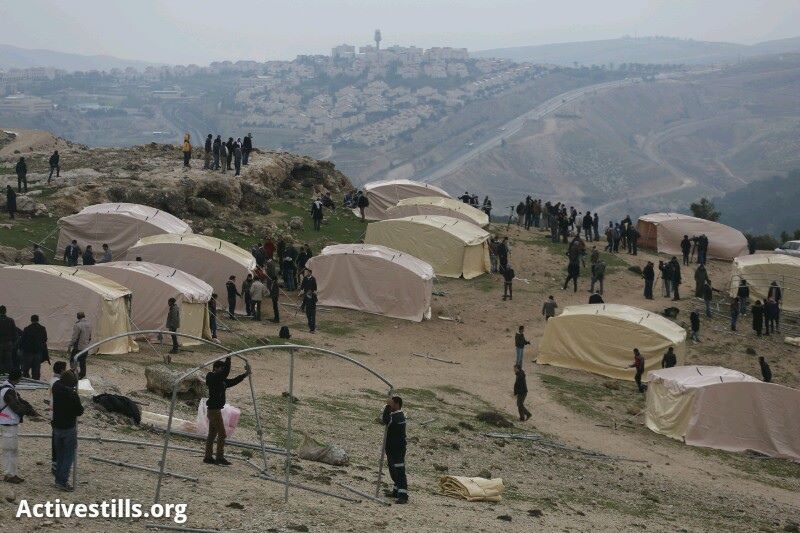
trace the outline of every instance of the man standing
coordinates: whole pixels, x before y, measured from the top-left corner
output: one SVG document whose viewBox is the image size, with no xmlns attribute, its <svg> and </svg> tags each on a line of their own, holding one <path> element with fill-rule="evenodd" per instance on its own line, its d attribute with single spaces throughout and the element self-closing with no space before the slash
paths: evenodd
<svg viewBox="0 0 800 533">
<path fill-rule="evenodd" d="M 515 365 L 521 367 L 523 366 L 524 349 L 526 345 L 530 345 L 530 341 L 527 341 L 524 334 L 524 326 L 520 325 L 518 331 L 515 335 L 515 339 L 516 357 Z"/>
<path fill-rule="evenodd" d="M 557 303 L 552 295 L 550 295 L 543 305 L 542 310 L 542 314 L 545 318 L 546 321 L 555 316 L 555 311 L 558 306 Z"/>
<path fill-rule="evenodd" d="M 709 244 L 708 238 L 705 234 L 701 234 L 698 240 L 698 263 L 705 264 L 707 259 L 707 252 Z"/>
<path fill-rule="evenodd" d="M 500 243 L 497 248 L 498 264 L 499 271 L 502 273 L 505 269 L 508 264 L 509 249 L 508 242 L 508 237 L 504 237 Z"/>
<path fill-rule="evenodd" d="M 212 146 L 213 164 L 212 170 L 220 170 L 220 159 L 221 151 L 220 151 L 222 143 L 220 135 L 217 135 L 213 142 Z"/>
<path fill-rule="evenodd" d="M 751 309 L 753 329 L 759 337 L 762 335 L 763 326 L 764 322 L 764 308 L 760 300 L 756 300 L 754 304 Z"/>
<path fill-rule="evenodd" d="M 22 372 L 24 377 L 40 380 L 40 369 L 42 362 L 48 359 L 47 354 L 47 332 L 45 327 L 40 324 L 38 315 L 32 315 L 30 319 L 31 323 L 24 329 L 20 340 L 20 344 L 22 351 Z"/>
<path fill-rule="evenodd" d="M 740 309 L 740 314 L 745 317 L 747 313 L 747 307 L 749 303 L 750 291 L 749 286 L 746 280 L 742 279 L 739 284 L 737 291 L 737 296 L 739 301 Z"/>
<path fill-rule="evenodd" d="M 103 263 L 108 263 L 113 261 L 113 256 L 111 251 L 110 250 L 109 245 L 104 243 L 102 246 L 103 254 L 101 260 L 98 262 Z"/>
<path fill-rule="evenodd" d="M 18 182 L 18 192 L 28 192 L 27 185 L 27 165 L 24 157 L 20 157 L 15 167 L 15 171 L 17 176 Z"/>
<path fill-rule="evenodd" d="M 769 335 L 771 333 L 775 333 L 776 322 L 778 315 L 778 306 L 774 299 L 768 298 L 764 305 L 764 311 L 766 330 L 766 335 Z"/>
<path fill-rule="evenodd" d="M 782 290 L 777 281 L 772 281 L 768 290 L 768 299 L 773 299 L 776 304 L 776 308 L 775 325 L 776 331 L 780 332 L 780 307 L 782 299 Z"/>
<path fill-rule="evenodd" d="M 227 296 L 228 304 L 228 313 L 231 320 L 235 319 L 236 300 L 237 296 L 241 298 L 241 294 L 237 291 L 236 284 L 236 275 L 231 275 L 226 283 Z"/>
<path fill-rule="evenodd" d="M 310 333 L 314 334 L 316 329 L 316 309 L 318 298 L 315 290 L 304 291 L 302 307 L 304 308 L 307 318 L 308 325 Z"/>
<path fill-rule="evenodd" d="M 592 232 L 593 225 L 593 219 L 590 211 L 587 211 L 583 218 L 582 222 L 582 226 L 584 231 L 585 239 L 590 242 L 593 240 L 593 230 Z"/>
<path fill-rule="evenodd" d="M 39 244 L 35 244 L 33 250 L 33 263 L 40 265 L 47 264 L 47 261 L 44 252 Z"/>
<path fill-rule="evenodd" d="M 676 366 L 677 362 L 676 354 L 674 352 L 674 347 L 670 346 L 667 351 L 664 355 L 662 359 L 661 366 L 663 368 L 671 368 Z"/>
<path fill-rule="evenodd" d="M 694 277 L 695 283 L 695 297 L 702 298 L 705 284 L 709 279 L 707 271 L 704 265 L 700 264 L 695 271 Z"/>
<path fill-rule="evenodd" d="M 322 203 L 318 197 L 312 204 L 311 209 L 311 215 L 313 222 L 313 226 L 315 231 L 321 231 L 321 224 L 323 217 L 323 207 Z"/>
<path fill-rule="evenodd" d="M 597 212 L 595 212 L 593 216 L 593 234 L 594 232 L 593 239 L 595 241 L 599 241 L 600 236 L 599 231 L 599 216 Z"/>
<path fill-rule="evenodd" d="M 242 148 L 240 139 L 237 139 L 233 146 L 233 158 L 234 162 L 235 176 L 240 176 L 241 172 L 242 156 Z"/>
<path fill-rule="evenodd" d="M 50 156 L 49 161 L 50 172 L 49 174 L 47 183 L 50 184 L 53 176 L 53 171 L 56 170 L 56 178 L 60 177 L 60 155 L 56 149 L 53 154 Z"/>
<path fill-rule="evenodd" d="M 212 340 L 217 340 L 217 301 L 218 293 L 212 293 L 211 297 L 208 303 L 209 321 L 210 325 L 210 329 L 212 336 Z"/>
<path fill-rule="evenodd" d="M 253 307 L 251 291 L 252 286 L 253 282 L 253 275 L 249 273 L 243 282 L 241 288 L 241 294 L 245 304 L 245 314 L 249 317 L 253 316 Z"/>
<path fill-rule="evenodd" d="M 7 311 L 5 306 L 0 306 L 0 374 L 8 374 L 13 368 L 13 354 L 17 341 L 17 328 L 14 320 L 7 316 Z"/>
<path fill-rule="evenodd" d="M 369 205 L 369 201 L 367 197 L 366 193 L 361 193 L 357 198 L 356 205 L 359 210 L 361 220 L 365 223 L 365 210 Z"/>
<path fill-rule="evenodd" d="M 592 278 L 591 283 L 590 292 L 594 292 L 595 281 L 599 283 L 599 294 L 602 295 L 604 290 L 604 277 L 605 273 L 606 265 L 602 259 L 598 259 L 598 261 L 593 265 L 592 270 Z"/>
<path fill-rule="evenodd" d="M 73 332 L 68 351 L 70 355 L 71 366 L 73 370 L 77 367 L 79 369 L 78 378 L 83 379 L 86 375 L 86 362 L 88 353 L 84 353 L 76 358 L 77 354 L 85 349 L 91 344 L 92 338 L 92 326 L 85 317 L 85 312 L 78 312 L 76 316 L 77 320 L 73 328 Z"/>
<path fill-rule="evenodd" d="M 244 138 L 242 148 L 242 156 L 243 154 L 242 164 L 246 166 L 249 162 L 250 154 L 253 149 L 252 137 L 252 133 L 248 133 L 246 137 Z"/>
<path fill-rule="evenodd" d="M 259 278 L 255 278 L 252 282 L 249 289 L 249 293 L 251 313 L 254 321 L 261 321 L 261 305 L 266 291 L 264 285 Z"/>
<path fill-rule="evenodd" d="M 182 147 L 183 159 L 183 163 L 184 167 L 189 168 L 190 166 L 190 161 L 191 157 L 192 147 L 190 140 L 190 133 L 185 133 L 183 142 Z"/>
<path fill-rule="evenodd" d="M 502 274 L 504 281 L 504 287 L 503 300 L 513 299 L 513 287 L 512 287 L 514 276 L 515 278 L 515 272 L 511 265 L 507 264 L 505 268 L 502 272 Z"/>
<path fill-rule="evenodd" d="M 212 134 L 209 133 L 205 141 L 204 148 L 204 164 L 203 169 L 211 169 L 211 162 L 213 147 Z"/>
<path fill-rule="evenodd" d="M 711 304 L 713 297 L 713 289 L 711 285 L 710 280 L 706 280 L 703 289 L 703 298 L 705 305 L 705 313 L 708 318 L 712 318 L 711 308 Z"/>
<path fill-rule="evenodd" d="M 518 364 L 514 366 L 515 377 L 516 375 L 513 391 L 516 400 L 520 421 L 527 421 L 533 414 L 525 407 L 524 403 L 528 392 L 525 373 L 522 369 L 521 365 Z"/>
<path fill-rule="evenodd" d="M 644 298 L 651 300 L 653 299 L 653 285 L 655 277 L 654 266 L 653 261 L 648 261 L 646 265 L 642 271 L 642 275 L 645 283 L 644 288 Z"/>
<path fill-rule="evenodd" d="M 96 264 L 93 253 L 92 245 L 87 245 L 82 257 L 83 265 L 86 266 L 90 266 Z"/>
<path fill-rule="evenodd" d="M 681 276 L 680 265 L 676 257 L 674 255 L 670 262 L 671 268 L 670 275 L 671 273 L 671 282 L 673 290 L 673 301 L 680 301 L 679 291 L 679 287 L 682 280 Z"/>
<path fill-rule="evenodd" d="M 7 185 L 6 190 L 6 208 L 10 219 L 14 219 L 17 208 L 17 194 L 13 189 L 11 185 Z"/>
<path fill-rule="evenodd" d="M 772 380 L 772 372 L 770 367 L 768 363 L 763 356 L 759 356 L 758 360 L 762 375 L 763 382 L 770 383 Z"/>
<path fill-rule="evenodd" d="M 687 266 L 690 264 L 690 260 L 691 242 L 688 235 L 684 235 L 682 240 L 680 243 L 683 259 L 683 265 Z"/>
<path fill-rule="evenodd" d="M 632 255 L 638 255 L 638 240 L 640 236 L 639 232 L 633 224 L 629 224 L 626 233 L 626 237 L 628 253 Z"/>
<path fill-rule="evenodd" d="M 180 327 L 180 309 L 175 298 L 169 298 L 168 303 L 168 312 L 166 322 L 166 329 L 172 332 L 171 338 L 172 342 L 172 348 L 169 353 L 172 354 L 177 354 L 179 350 L 178 337 L 174 334 Z"/>
<path fill-rule="evenodd" d="M 52 438 L 56 456 L 55 461 L 56 465 L 54 473 L 56 488 L 63 491 L 71 492 L 75 489 L 68 483 L 70 471 L 75 458 L 77 446 L 77 431 L 76 426 L 77 418 L 83 414 L 84 410 L 77 392 L 77 385 L 78 381 L 73 371 L 64 371 L 59 380 L 52 386 L 52 403 L 53 407 L 52 430 Z"/>
<path fill-rule="evenodd" d="M 690 314 L 690 322 L 691 334 L 690 338 L 695 342 L 700 342 L 699 336 L 700 322 L 700 318 L 699 314 L 696 309 L 693 309 Z"/>
<path fill-rule="evenodd" d="M 384 493 L 388 497 L 395 497 L 397 504 L 408 504 L 408 490 L 405 464 L 406 446 L 406 420 L 402 410 L 403 400 L 398 396 L 394 396 L 387 400 L 382 416 L 382 423 L 387 426 L 386 431 L 385 448 L 390 477 L 394 484 L 393 491 Z"/>
<path fill-rule="evenodd" d="M 71 267 L 73 266 L 77 266 L 78 260 L 82 253 L 81 249 L 78 245 L 77 240 L 72 240 L 70 244 L 65 247 L 63 258 L 67 265 Z"/>
<path fill-rule="evenodd" d="M 0 449 L 2 449 L 2 459 L 4 474 L 3 481 L 13 484 L 23 483 L 24 479 L 18 476 L 18 441 L 19 437 L 18 428 L 25 415 L 38 416 L 35 410 L 26 402 L 20 398 L 15 388 L 22 376 L 18 369 L 9 371 L 7 379 L 0 384 Z"/>
<path fill-rule="evenodd" d="M 248 363 L 245 372 L 234 378 L 228 379 L 231 368 L 231 357 L 227 357 L 224 361 L 215 361 L 212 366 L 212 371 L 206 375 L 206 384 L 210 393 L 207 401 L 208 435 L 206 441 L 204 463 L 225 466 L 232 464 L 225 459 L 224 452 L 226 433 L 221 411 L 226 403 L 226 389 L 237 385 L 252 373 Z M 216 459 L 213 455 L 214 443 L 216 439 Z"/>
<path fill-rule="evenodd" d="M 626 368 L 635 368 L 635 382 L 640 393 L 644 393 L 647 387 L 643 385 L 641 379 L 645 369 L 645 358 L 640 352 L 638 348 L 634 348 L 634 362 Z"/>
<path fill-rule="evenodd" d="M 273 276 L 268 276 L 267 281 L 268 288 L 273 309 L 273 316 L 272 323 L 280 323 L 279 306 L 279 298 L 280 290 L 277 275 Z M 269 259 L 268 264 L 273 260 Z"/>
<path fill-rule="evenodd" d="M 226 153 L 226 170 L 233 170 L 231 167 L 231 163 L 233 158 L 234 148 L 234 141 L 232 137 L 229 137 L 228 141 L 225 143 Z"/>
</svg>

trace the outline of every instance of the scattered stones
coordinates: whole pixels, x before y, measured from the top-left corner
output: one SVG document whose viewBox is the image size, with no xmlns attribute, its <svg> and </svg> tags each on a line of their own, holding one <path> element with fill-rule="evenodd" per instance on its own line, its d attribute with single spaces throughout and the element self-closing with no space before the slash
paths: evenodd
<svg viewBox="0 0 800 533">
<path fill-rule="evenodd" d="M 513 427 L 513 425 L 503 414 L 496 411 L 484 411 L 475 416 L 478 420 L 494 427 L 507 428 Z"/>
<path fill-rule="evenodd" d="M 292 217 L 289 222 L 288 224 L 290 229 L 297 230 L 302 230 L 303 228 L 303 220 L 299 217 Z"/>
<path fill-rule="evenodd" d="M 303 533 L 309 531 L 309 529 L 306 525 L 302 524 L 288 524 L 286 527 L 291 530 Z"/>
<path fill-rule="evenodd" d="M 757 353 L 755 349 L 751 347 L 747 347 L 744 352 L 748 355 L 756 355 Z"/>
<path fill-rule="evenodd" d="M 532 509 L 528 511 L 529 516 L 534 517 L 541 517 L 544 515 L 543 514 L 542 510 L 538 509 Z"/>
<path fill-rule="evenodd" d="M 237 502 L 230 502 L 230 503 L 226 505 L 226 507 L 239 510 L 243 510 L 245 508 L 244 507 L 241 503 Z"/>
<path fill-rule="evenodd" d="M 498 521 L 499 520 L 510 522 L 512 521 L 512 517 L 509 515 L 501 515 L 497 516 Z"/>
<path fill-rule="evenodd" d="M 441 465 L 434 463 L 433 466 L 434 470 L 438 472 L 445 472 L 449 470 L 449 468 L 445 465 Z"/>
</svg>

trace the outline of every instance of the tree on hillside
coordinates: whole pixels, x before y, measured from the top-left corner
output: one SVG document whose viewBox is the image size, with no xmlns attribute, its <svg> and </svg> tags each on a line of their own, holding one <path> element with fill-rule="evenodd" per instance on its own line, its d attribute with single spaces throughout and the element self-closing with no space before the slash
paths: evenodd
<svg viewBox="0 0 800 533">
<path fill-rule="evenodd" d="M 713 221 L 719 220 L 721 213 L 715 210 L 714 204 L 706 198 L 702 197 L 699 202 L 692 203 L 690 206 L 691 211 L 695 217 Z"/>
</svg>

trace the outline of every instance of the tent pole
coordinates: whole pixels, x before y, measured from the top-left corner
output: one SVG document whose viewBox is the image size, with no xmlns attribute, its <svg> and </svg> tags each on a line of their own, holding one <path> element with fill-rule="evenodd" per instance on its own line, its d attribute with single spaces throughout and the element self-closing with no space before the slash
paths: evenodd
<svg viewBox="0 0 800 533">
<path fill-rule="evenodd" d="M 249 376 L 249 384 L 253 403 L 254 415 L 256 419 L 257 434 L 258 434 L 260 448 L 264 465 L 264 471 L 266 471 L 268 467 L 265 444 L 264 441 L 263 429 L 261 423 L 257 404 L 257 400 L 253 384 L 252 373 Z"/>
<path fill-rule="evenodd" d="M 289 387 L 287 401 L 287 426 L 286 443 L 285 447 L 287 452 L 285 462 L 285 482 L 284 501 L 288 502 L 290 482 L 291 454 L 292 446 L 292 434 L 293 396 L 294 361 L 295 349 L 290 349 L 289 368 Z"/>
<path fill-rule="evenodd" d="M 166 460 L 170 439 L 175 406 L 177 399 L 177 393 L 180 380 L 176 380 L 173 386 L 172 395 L 167 426 L 165 433 L 162 455 L 159 465 L 159 472 L 155 495 L 154 499 L 154 503 L 158 503 L 160 496 L 162 481 L 165 471 Z"/>
</svg>

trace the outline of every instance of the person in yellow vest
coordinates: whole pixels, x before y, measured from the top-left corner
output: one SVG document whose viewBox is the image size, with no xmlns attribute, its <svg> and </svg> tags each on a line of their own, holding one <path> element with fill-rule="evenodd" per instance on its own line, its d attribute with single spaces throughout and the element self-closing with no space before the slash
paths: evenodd
<svg viewBox="0 0 800 533">
<path fill-rule="evenodd" d="M 190 161 L 191 157 L 192 147 L 190 140 L 190 135 L 191 134 L 187 133 L 184 135 L 184 139 L 182 147 L 183 157 L 184 163 L 184 167 L 190 167 Z"/>
</svg>

